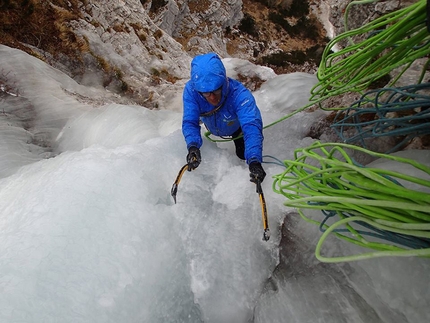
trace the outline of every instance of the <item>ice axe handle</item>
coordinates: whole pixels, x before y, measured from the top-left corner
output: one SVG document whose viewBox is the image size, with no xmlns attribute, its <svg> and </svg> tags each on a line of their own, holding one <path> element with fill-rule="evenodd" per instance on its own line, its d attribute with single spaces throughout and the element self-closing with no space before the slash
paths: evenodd
<svg viewBox="0 0 430 323">
<path fill-rule="evenodd" d="M 260 180 L 256 180 L 256 191 L 259 195 L 260 203 L 262 211 L 262 216 L 264 231 L 262 240 L 267 242 L 270 238 L 270 231 L 268 225 L 267 213 L 266 204 Z"/>
<path fill-rule="evenodd" d="M 174 201 L 176 205 L 176 195 L 178 190 L 178 186 L 182 176 L 184 173 L 188 168 L 188 164 L 185 164 L 180 170 L 173 185 L 172 186 L 171 190 L 171 194 L 174 200 Z"/>
</svg>

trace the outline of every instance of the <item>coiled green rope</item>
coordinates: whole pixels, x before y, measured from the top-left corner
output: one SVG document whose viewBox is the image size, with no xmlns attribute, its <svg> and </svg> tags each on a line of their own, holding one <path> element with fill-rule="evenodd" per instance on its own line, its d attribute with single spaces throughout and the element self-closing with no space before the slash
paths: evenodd
<svg viewBox="0 0 430 323">
<path fill-rule="evenodd" d="M 404 67 L 393 79 L 389 85 L 393 86 L 399 78 L 410 66 L 416 59 L 425 57 L 430 54 L 430 35 L 426 26 L 427 15 L 426 10 L 426 0 L 421 0 L 410 6 L 385 15 L 357 29 L 344 32 L 330 41 L 324 50 L 321 62 L 317 72 L 319 82 L 311 91 L 311 101 L 338 95 L 348 92 L 355 92 L 360 93 L 368 88 L 371 83 L 400 67 Z M 343 40 L 362 35 L 369 35 L 367 39 L 356 44 L 352 44 L 341 50 L 333 53 L 331 51 L 337 43 Z"/>
<path fill-rule="evenodd" d="M 315 256 L 322 262 L 338 262 L 385 256 L 430 256 L 430 247 L 418 249 L 409 249 L 402 246 L 372 241 L 368 240 L 352 223 L 366 224 L 381 231 L 414 239 L 422 246 L 430 246 L 430 167 L 416 161 L 396 156 L 377 153 L 352 145 L 337 143 L 324 143 L 316 142 L 308 147 L 295 150 L 295 160 L 284 160 L 286 168 L 284 172 L 274 177 L 273 191 L 287 197 L 286 206 L 297 208 L 303 219 L 320 226 L 325 230 L 318 243 Z M 394 161 L 399 164 L 399 169 L 407 163 L 423 176 L 413 176 L 394 171 L 360 166 L 352 160 L 345 150 L 356 150 L 376 157 Z M 342 239 L 360 246 L 377 250 L 373 252 L 349 256 L 329 258 L 321 256 L 321 247 L 331 232 Z M 305 216 L 302 209 L 316 209 L 331 213 L 331 222 L 336 214 L 340 220 L 328 226 L 327 219 L 323 221 L 315 221 Z M 418 188 L 413 190 L 403 186 L 399 182 L 412 184 Z M 340 226 L 345 226 L 349 234 L 340 233 Z"/>
<path fill-rule="evenodd" d="M 346 6 L 344 14 L 344 26 L 345 32 L 348 31 L 349 27 L 348 26 L 348 16 L 350 8 L 354 5 L 360 5 L 367 4 L 379 1 L 380 0 L 359 0 L 355 1 L 352 1 Z M 352 40 L 351 41 L 352 43 Z"/>
</svg>

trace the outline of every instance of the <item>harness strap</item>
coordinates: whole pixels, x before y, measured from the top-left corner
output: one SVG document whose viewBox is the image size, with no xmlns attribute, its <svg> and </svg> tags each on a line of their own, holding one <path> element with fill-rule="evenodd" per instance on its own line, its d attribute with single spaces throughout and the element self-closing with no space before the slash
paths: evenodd
<svg viewBox="0 0 430 323">
<path fill-rule="evenodd" d="M 216 113 L 220 110 L 223 105 L 222 103 L 221 105 L 220 105 L 212 110 L 208 112 L 202 113 L 201 112 L 200 117 L 206 117 L 214 115 Z"/>
</svg>

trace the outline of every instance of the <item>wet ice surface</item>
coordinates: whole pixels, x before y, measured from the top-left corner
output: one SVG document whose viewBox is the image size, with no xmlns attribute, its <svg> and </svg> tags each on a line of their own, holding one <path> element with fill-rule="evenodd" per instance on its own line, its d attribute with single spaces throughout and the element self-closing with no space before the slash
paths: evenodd
<svg viewBox="0 0 430 323">
<path fill-rule="evenodd" d="M 331 264 L 319 262 L 314 256 L 315 246 L 319 237 L 318 228 L 311 225 L 302 223 L 298 214 L 292 213 L 287 215 L 286 225 L 282 229 L 283 237 L 280 249 L 280 264 L 275 270 L 272 278 L 268 281 L 255 309 L 254 322 L 335 322 L 426 322 L 430 314 L 425 305 L 429 298 L 428 284 L 424 278 L 430 267 L 427 259 L 411 258 L 382 258 L 345 263 Z M 346 252 L 356 252 L 364 250 L 343 245 L 334 239 L 330 247 L 334 250 Z"/>
<path fill-rule="evenodd" d="M 170 189 L 179 170 L 185 163 L 186 150 L 180 129 L 180 113 L 173 111 L 151 111 L 142 107 L 113 104 L 92 106 L 69 93 L 80 93 L 99 101 L 100 93 L 90 88 L 83 88 L 63 74 L 23 53 L 0 46 L 0 67 L 19 90 L 20 97 L 3 97 L 4 114 L 0 114 L 0 287 L 0 322 L 155 322 L 429 322 L 428 260 L 415 258 L 386 258 L 339 264 L 323 264 L 314 257 L 314 248 L 321 234 L 316 227 L 300 220 L 297 215 L 289 214 L 282 230 L 285 214 L 292 211 L 283 206 L 283 197 L 272 192 L 271 176 L 283 171 L 281 165 L 265 163 L 267 178 L 263 184 L 272 236 L 268 242 L 262 242 L 261 211 L 254 184 L 250 183 L 247 166 L 235 157 L 233 144 L 206 142 L 202 148 L 202 163 L 197 170 L 185 173 L 179 185 L 176 205 L 170 195 Z M 266 125 L 306 102 L 306 98 L 295 98 L 294 93 L 316 83 L 311 75 L 295 74 L 281 77 L 255 93 Z M 305 136 L 311 123 L 325 113 L 304 113 L 265 130 L 265 154 L 282 160 L 293 157 L 294 148 L 310 145 L 314 140 Z M 323 251 L 328 255 L 356 251 L 352 248 L 331 240 Z"/>
</svg>

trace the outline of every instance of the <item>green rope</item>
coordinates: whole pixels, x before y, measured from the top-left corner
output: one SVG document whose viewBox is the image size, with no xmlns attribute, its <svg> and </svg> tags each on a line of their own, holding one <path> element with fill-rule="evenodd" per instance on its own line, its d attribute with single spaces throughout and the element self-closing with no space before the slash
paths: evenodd
<svg viewBox="0 0 430 323">
<path fill-rule="evenodd" d="M 367 4 L 379 1 L 380 0 L 363 0 L 359 1 L 353 1 L 348 4 L 345 9 L 344 16 L 344 27 L 346 33 L 348 30 L 348 15 L 350 8 L 354 5 L 358 5 Z M 351 41 L 352 43 L 352 40 Z"/>
<path fill-rule="evenodd" d="M 316 247 L 315 254 L 317 259 L 322 262 L 331 263 L 353 261 L 355 261 L 372 258 L 394 256 L 406 257 L 415 256 L 430 257 L 430 248 L 409 250 L 402 249 L 394 246 L 386 245 L 379 243 L 371 243 L 369 242 L 358 244 L 364 247 L 372 248 L 378 251 L 349 256 L 335 257 L 325 257 L 321 255 L 321 251 L 323 243 L 329 234 L 333 232 L 338 226 L 354 221 L 360 221 L 369 223 L 375 226 L 375 223 L 371 221 L 366 218 L 360 217 L 355 217 L 353 218 L 346 218 L 337 222 L 333 225 L 328 228 L 323 234 Z"/>
<path fill-rule="evenodd" d="M 379 243 L 366 240 L 350 223 L 368 224 L 382 232 L 409 238 L 426 246 L 430 246 L 430 192 L 430 167 L 410 159 L 373 152 L 357 146 L 339 143 L 325 143 L 315 142 L 312 146 L 295 150 L 294 155 L 295 160 L 284 160 L 286 170 L 282 173 L 274 176 L 273 191 L 288 198 L 284 205 L 298 209 L 302 218 L 311 223 L 317 224 L 325 230 L 318 244 L 316 255 L 319 260 L 326 262 L 331 262 L 362 259 L 371 257 L 403 255 L 430 256 L 430 248 L 407 250 L 403 247 Z M 332 232 L 342 225 L 346 226 L 346 230 L 354 237 L 334 231 L 337 237 L 360 246 L 379 250 L 375 253 L 328 259 L 320 255 L 321 246 L 328 236 Z M 399 169 L 405 164 L 413 167 L 423 176 L 413 176 L 394 171 L 357 165 L 344 149 L 358 151 L 378 158 L 382 158 L 399 163 Z M 330 226 L 326 224 L 326 220 L 320 222 L 307 218 L 301 209 L 313 209 L 331 213 L 330 217 L 333 221 L 335 214 L 341 219 Z M 411 183 L 418 189 L 410 189 L 398 183 Z"/>
<path fill-rule="evenodd" d="M 427 16 L 426 9 L 426 0 L 421 0 L 416 3 L 404 8 L 385 15 L 357 29 L 345 32 L 331 40 L 324 50 L 321 63 L 317 72 L 319 82 L 311 91 L 311 101 L 321 98 L 343 94 L 347 92 L 355 92 L 360 93 L 365 90 L 376 80 L 402 66 L 406 66 L 394 79 L 391 83 L 396 82 L 414 60 L 430 55 L 430 36 L 427 30 L 426 23 Z M 368 35 L 373 35 L 357 44 L 352 44 L 337 52 L 330 52 L 335 44 L 345 39 L 350 39 L 355 36 Z M 364 4 L 369 1 L 360 1 Z"/>
</svg>

